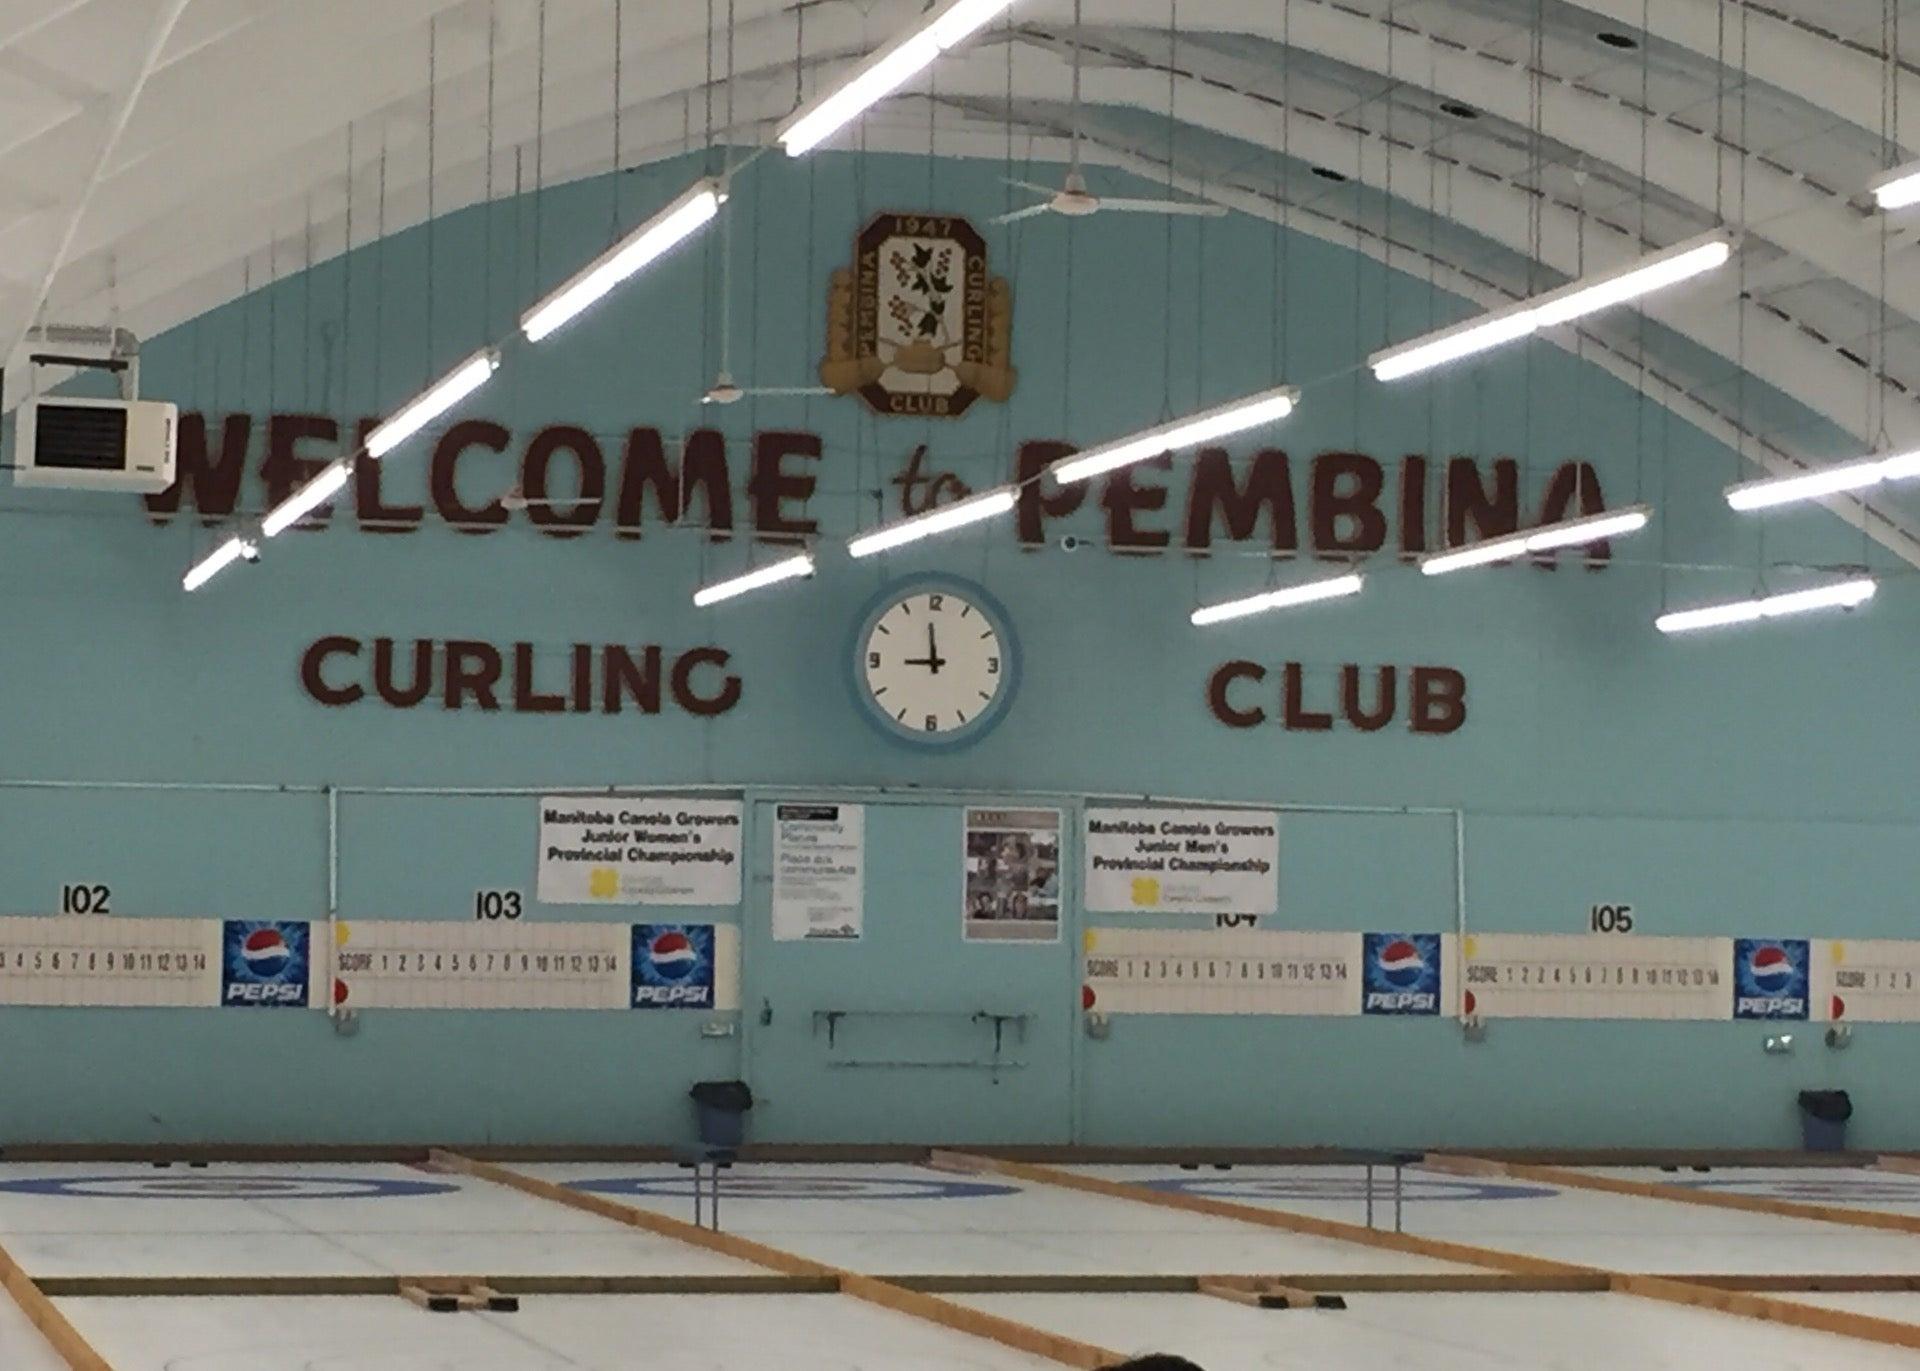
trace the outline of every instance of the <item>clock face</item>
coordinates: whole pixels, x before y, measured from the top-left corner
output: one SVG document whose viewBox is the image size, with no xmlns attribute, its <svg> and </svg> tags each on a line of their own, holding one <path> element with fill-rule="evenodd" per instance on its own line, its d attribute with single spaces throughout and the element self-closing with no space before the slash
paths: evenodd
<svg viewBox="0 0 1920 1371">
<path fill-rule="evenodd" d="M 938 584 L 904 590 L 886 597 L 870 614 L 857 643 L 856 679 L 871 713 L 896 735 L 919 743 L 952 743 L 979 733 L 996 721 L 1010 698 L 1014 676 L 1012 636 L 983 595 Z"/>
</svg>

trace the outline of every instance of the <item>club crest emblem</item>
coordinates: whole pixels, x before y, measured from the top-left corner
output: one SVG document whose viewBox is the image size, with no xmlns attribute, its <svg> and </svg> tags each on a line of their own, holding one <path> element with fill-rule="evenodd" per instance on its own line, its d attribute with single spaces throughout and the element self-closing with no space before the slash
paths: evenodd
<svg viewBox="0 0 1920 1371">
<path fill-rule="evenodd" d="M 1014 389 L 1017 375 L 1011 364 L 1011 292 L 1006 279 L 990 275 L 985 240 L 967 220 L 954 216 L 890 213 L 876 217 L 857 238 L 854 265 L 834 271 L 829 287 L 827 354 L 820 367 L 821 383 L 840 396 L 858 392 L 876 413 L 913 417 L 960 417 L 979 399 L 1005 403 Z"/>
</svg>

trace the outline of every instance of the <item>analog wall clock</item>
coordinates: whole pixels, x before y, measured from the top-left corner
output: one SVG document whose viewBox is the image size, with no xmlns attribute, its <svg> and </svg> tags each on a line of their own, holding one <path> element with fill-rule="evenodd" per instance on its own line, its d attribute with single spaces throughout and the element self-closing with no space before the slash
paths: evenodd
<svg viewBox="0 0 1920 1371">
<path fill-rule="evenodd" d="M 1019 650 L 1009 620 L 998 602 L 975 584 L 951 578 L 929 576 L 898 584 L 874 599 L 858 624 L 852 646 L 853 688 L 865 715 L 888 736 L 922 747 L 958 747 L 979 739 L 1002 719 L 1019 684 Z"/>
</svg>

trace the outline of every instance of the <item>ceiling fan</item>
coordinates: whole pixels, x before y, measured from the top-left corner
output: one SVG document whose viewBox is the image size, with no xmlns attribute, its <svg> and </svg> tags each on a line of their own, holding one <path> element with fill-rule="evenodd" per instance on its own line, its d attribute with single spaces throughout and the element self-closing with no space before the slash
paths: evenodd
<svg viewBox="0 0 1920 1371">
<path fill-rule="evenodd" d="M 993 224 L 1006 224 L 1049 213 L 1071 218 L 1084 218 L 1102 211 L 1216 217 L 1226 214 L 1225 207 L 1202 201 L 1165 200 L 1096 196 L 1089 189 L 1081 168 L 1081 0 L 1075 0 L 1073 18 L 1072 104 L 1070 166 L 1059 189 L 1008 177 L 1007 183 L 1048 197 L 1039 203 L 994 218 Z"/>
</svg>

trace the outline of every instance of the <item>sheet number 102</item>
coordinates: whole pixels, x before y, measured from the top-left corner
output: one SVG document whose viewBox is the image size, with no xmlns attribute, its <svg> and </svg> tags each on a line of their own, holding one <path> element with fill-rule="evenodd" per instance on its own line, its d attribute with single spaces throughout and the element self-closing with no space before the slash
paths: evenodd
<svg viewBox="0 0 1920 1371">
<path fill-rule="evenodd" d="M 1590 907 L 1589 924 L 1590 933 L 1631 933 L 1635 922 L 1633 906 L 1625 904 L 1597 904 Z"/>
<path fill-rule="evenodd" d="M 105 915 L 111 912 L 111 892 L 107 885 L 100 883 L 62 884 L 60 891 L 60 910 L 63 915 Z"/>
<path fill-rule="evenodd" d="M 475 920 L 518 920 L 522 913 L 522 896 L 518 890 L 482 890 L 475 893 L 473 911 Z"/>
</svg>

